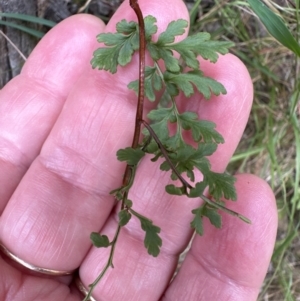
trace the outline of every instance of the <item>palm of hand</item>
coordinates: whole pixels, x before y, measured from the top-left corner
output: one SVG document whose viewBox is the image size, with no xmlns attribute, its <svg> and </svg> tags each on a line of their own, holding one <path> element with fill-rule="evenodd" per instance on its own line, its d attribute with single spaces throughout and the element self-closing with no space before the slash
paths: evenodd
<svg viewBox="0 0 300 301">
<path fill-rule="evenodd" d="M 89 63 L 93 50 L 98 46 L 94 37 L 102 30 L 114 31 L 115 24 L 123 18 L 133 19 L 133 13 L 125 3 L 106 27 L 99 20 L 91 16 L 79 15 L 68 19 L 55 28 L 42 40 L 26 63 L 20 76 L 11 81 L 0 93 L 0 109 L 2 117 L 0 121 L 0 181 L 3 188 L 0 192 L 0 207 L 2 214 L 0 222 L 0 239 L 9 249 L 23 259 L 36 265 L 59 270 L 72 270 L 80 267 L 80 277 L 86 286 L 94 280 L 106 259 L 106 250 L 90 249 L 89 233 L 98 230 L 110 234 L 114 232 L 116 221 L 112 211 L 113 201 L 108 194 L 122 178 L 123 166 L 115 158 L 116 150 L 130 144 L 135 113 L 134 94 L 126 89 L 126 83 L 136 78 L 136 63 L 113 75 L 92 70 Z M 156 219 L 161 228 L 164 244 L 159 258 L 150 258 L 144 249 L 138 225 L 132 223 L 122 231 L 114 263 L 115 267 L 95 290 L 95 298 L 99 300 L 241 300 L 255 300 L 266 272 L 275 239 L 277 216 L 273 194 L 263 181 L 251 175 L 238 175 L 236 185 L 239 198 L 233 209 L 245 214 L 254 223 L 249 226 L 229 216 L 223 216 L 224 226 L 220 231 L 207 226 L 204 237 L 196 237 L 177 277 L 169 284 L 180 253 L 185 247 L 192 235 L 189 224 L 195 203 L 179 201 L 164 194 L 164 188 L 168 175 L 161 174 L 156 167 L 143 162 L 140 168 L 140 176 L 133 191 L 140 211 Z M 226 141 L 211 158 L 213 169 L 217 171 L 224 170 L 239 141 L 248 118 L 252 100 L 251 80 L 243 64 L 231 54 L 220 58 L 215 67 L 203 60 L 201 69 L 224 84 L 228 93 L 209 102 L 188 100 L 181 105 L 197 111 L 201 117 L 215 122 Z M 72 277 L 49 279 L 28 275 L 14 268 L 2 258 L 0 296 L 0 300 L 80 300 L 81 296 L 71 283 Z M 189 19 L 181 1 L 140 2 L 145 15 L 156 15 L 161 29 L 173 19 Z M 168 16 L 163 13 L 170 5 L 174 8 Z"/>
</svg>

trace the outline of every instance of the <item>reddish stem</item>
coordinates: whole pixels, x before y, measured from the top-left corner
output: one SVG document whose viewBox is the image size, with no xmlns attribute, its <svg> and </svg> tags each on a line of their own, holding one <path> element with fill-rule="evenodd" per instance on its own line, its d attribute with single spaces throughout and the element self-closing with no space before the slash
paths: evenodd
<svg viewBox="0 0 300 301">
<path fill-rule="evenodd" d="M 137 148 L 139 143 L 140 136 L 141 130 L 141 123 L 143 119 L 144 97 L 144 85 L 145 63 L 145 51 L 146 47 L 145 32 L 145 28 L 143 16 L 137 0 L 130 0 L 130 5 L 137 15 L 139 27 L 139 83 L 138 98 L 136 115 L 134 132 L 132 144 L 132 148 Z M 127 165 L 123 180 L 123 186 L 127 186 L 131 177 L 131 168 Z"/>
</svg>

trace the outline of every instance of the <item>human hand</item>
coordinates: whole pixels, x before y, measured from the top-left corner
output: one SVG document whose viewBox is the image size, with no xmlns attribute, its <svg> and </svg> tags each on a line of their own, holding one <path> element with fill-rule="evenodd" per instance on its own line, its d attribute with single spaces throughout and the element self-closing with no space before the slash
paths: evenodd
<svg viewBox="0 0 300 301">
<path fill-rule="evenodd" d="M 107 250 L 92 248 L 89 236 L 93 230 L 112 236 L 117 223 L 113 210 L 114 200 L 108 193 L 121 183 L 124 165 L 116 160 L 115 151 L 130 145 L 134 126 L 136 95 L 127 89 L 128 82 L 137 78 L 137 60 L 114 75 L 90 69 L 90 61 L 93 51 L 99 47 L 94 37 L 103 30 L 115 31 L 115 24 L 122 19 L 135 19 L 134 14 L 126 1 L 112 18 L 106 29 L 103 23 L 95 17 L 84 15 L 74 16 L 57 25 L 38 45 L 24 66 L 21 74 L 0 91 L 0 213 L 0 240 L 15 255 L 31 265 L 57 271 L 72 271 L 78 268 L 82 283 L 87 287 L 98 275 L 107 260 Z M 273 193 L 265 182 L 252 175 L 238 175 L 236 184 L 238 199 L 237 203 L 228 203 L 228 207 L 246 216 L 253 222 L 250 226 L 231 216 L 223 215 L 223 229 L 216 229 L 206 223 L 204 237 L 196 236 L 177 276 L 173 282 L 169 283 L 177 264 L 178 256 L 190 241 L 192 234 L 189 224 L 192 218 L 191 210 L 199 205 L 196 199 L 183 200 L 166 194 L 164 187 L 170 177 L 145 160 L 139 166 L 138 181 L 132 191 L 135 208 L 151 218 L 160 226 L 163 243 L 160 255 L 156 258 L 149 256 L 144 248 L 139 224 L 131 222 L 123 228 L 116 249 L 114 265 L 92 294 L 96 300 L 256 300 L 269 263 L 274 244 L 277 225 L 277 215 Z M 186 101 L 182 98 L 182 108 L 197 111 L 200 117 L 214 122 L 226 141 L 210 159 L 214 171 L 224 171 L 241 137 L 249 116 L 252 99 L 252 84 L 245 66 L 233 55 L 221 56 L 217 64 L 201 61 L 201 65 L 206 74 L 221 82 L 226 88 L 228 93 L 205 101 L 198 95 Z M 75 301 L 82 299 L 70 276 L 45 278 L 14 267 L 4 257 L 0 259 L 0 301 L 54 300 Z M 145 16 L 151 14 L 157 17 L 161 32 L 172 19 L 189 18 L 181 0 L 151 1 L 144 0 L 139 3 Z"/>
</svg>

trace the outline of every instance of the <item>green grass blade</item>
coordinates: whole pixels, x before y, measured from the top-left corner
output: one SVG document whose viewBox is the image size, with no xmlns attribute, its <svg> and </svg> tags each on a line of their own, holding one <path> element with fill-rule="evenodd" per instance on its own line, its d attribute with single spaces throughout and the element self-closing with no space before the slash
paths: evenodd
<svg viewBox="0 0 300 301">
<path fill-rule="evenodd" d="M 234 154 L 231 159 L 230 162 L 231 163 L 241 160 L 242 160 L 251 156 L 256 155 L 265 150 L 265 146 L 261 147 L 254 148 L 250 150 L 239 153 Z"/>
<path fill-rule="evenodd" d="M 198 12 L 198 8 L 202 0 L 197 0 L 192 8 L 189 13 L 190 15 L 190 29 L 193 26 L 197 17 Z"/>
<path fill-rule="evenodd" d="M 284 46 L 293 51 L 296 55 L 300 56 L 300 47 L 299 45 L 293 36 L 280 17 L 275 14 L 260 1 L 258 0 L 247 0 L 253 10 L 259 18 L 271 35 Z"/>
<path fill-rule="evenodd" d="M 25 21 L 29 22 L 46 26 L 51 28 L 55 26 L 56 24 L 55 22 L 34 16 L 24 14 L 12 13 L 1 13 L 0 11 L 0 18 L 4 17 L 14 19 Z"/>
<path fill-rule="evenodd" d="M 12 22 L 9 22 L 0 20 L 0 25 L 8 26 L 14 28 L 18 29 L 29 34 L 38 38 L 42 38 L 44 35 L 44 33 L 40 31 L 38 31 L 34 29 L 29 28 L 25 26 L 16 24 Z"/>
<path fill-rule="evenodd" d="M 293 241 L 299 234 L 298 235 L 299 224 L 298 224 L 295 229 L 290 232 L 280 243 L 278 243 L 272 256 L 272 260 L 276 259 L 288 249 L 289 249 Z"/>
</svg>

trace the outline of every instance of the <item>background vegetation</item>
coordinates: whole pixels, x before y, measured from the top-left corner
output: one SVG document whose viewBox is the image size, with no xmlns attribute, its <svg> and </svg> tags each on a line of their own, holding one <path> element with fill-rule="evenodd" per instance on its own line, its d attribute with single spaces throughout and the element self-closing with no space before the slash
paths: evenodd
<svg viewBox="0 0 300 301">
<path fill-rule="evenodd" d="M 258 301 L 268 300 L 277 301 L 287 300 L 295 301 L 300 300 L 300 238 L 299 234 L 300 200 L 300 190 L 299 186 L 300 172 L 300 128 L 299 121 L 300 109 L 299 105 L 300 85 L 299 75 L 300 69 L 299 57 L 271 36 L 249 5 L 249 1 L 243 0 L 191 0 L 186 2 L 190 11 L 192 25 L 191 31 L 209 31 L 215 39 L 235 41 L 236 45 L 232 52 L 242 59 L 250 73 L 254 84 L 255 96 L 251 116 L 242 140 L 229 166 L 230 172 L 246 172 L 253 173 L 265 179 L 273 189 L 277 200 L 279 219 L 279 226 L 276 245 L 267 276 Z M 300 0 L 263 0 L 267 7 L 283 20 L 289 30 L 297 41 L 299 41 L 300 24 L 299 13 Z M 89 12 L 97 15 L 107 21 L 121 1 L 117 0 L 88 1 L 84 0 L 67 1 L 72 9 L 69 13 L 84 12 Z M 34 29 L 42 33 L 44 29 L 39 27 L 42 23 Z M 22 25 L 26 28 L 33 28 L 27 23 Z M 36 20 L 32 19 L 31 23 L 35 24 Z"/>
<path fill-rule="evenodd" d="M 219 39 L 227 39 L 235 41 L 236 46 L 232 51 L 244 61 L 252 77 L 255 93 L 254 102 L 249 122 L 243 138 L 229 167 L 232 172 L 248 172 L 253 173 L 267 180 L 273 189 L 277 200 L 279 219 L 279 226 L 276 246 L 265 282 L 258 300 L 272 300 L 276 301 L 287 300 L 300 300 L 300 251 L 299 218 L 300 203 L 299 190 L 300 151 L 299 128 L 299 94 L 300 90 L 299 81 L 299 58 L 291 51 L 281 44 L 267 32 L 261 22 L 249 7 L 248 1 L 209 1 L 206 5 L 200 5 L 200 18 L 196 18 L 192 30 L 208 30 Z M 266 5 L 282 19 L 296 39 L 299 39 L 299 1 L 264 1 Z"/>
</svg>

